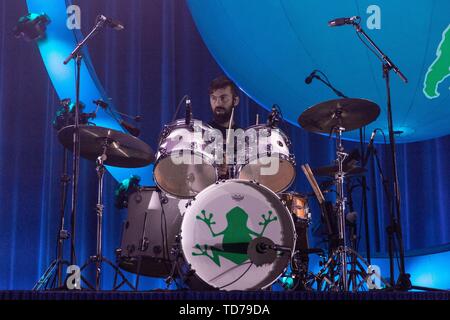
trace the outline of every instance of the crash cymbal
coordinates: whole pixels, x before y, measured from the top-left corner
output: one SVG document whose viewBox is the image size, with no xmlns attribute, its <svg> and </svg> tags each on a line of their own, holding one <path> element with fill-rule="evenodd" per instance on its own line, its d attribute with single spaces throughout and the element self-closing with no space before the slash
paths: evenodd
<svg viewBox="0 0 450 320">
<path fill-rule="evenodd" d="M 331 133 L 337 126 L 345 128 L 345 131 L 350 131 L 363 127 L 377 119 L 380 112 L 380 109 L 377 104 L 368 100 L 352 98 L 347 98 L 345 99 L 339 99 L 331 100 L 314 105 L 303 112 L 298 118 L 298 122 L 305 130 L 317 133 Z"/>
<path fill-rule="evenodd" d="M 146 143 L 135 137 L 125 133 L 111 129 L 92 125 L 79 125 L 80 147 L 80 156 L 89 160 L 96 160 L 103 152 L 103 145 L 107 142 L 106 153 L 107 159 L 103 164 L 113 166 L 131 168 L 145 166 L 153 162 L 155 158 L 152 150 Z M 74 125 L 70 125 L 65 127 L 58 131 L 58 137 L 61 143 L 67 148 L 72 150 L 73 146 L 73 137 Z"/>
<path fill-rule="evenodd" d="M 338 170 L 338 166 L 337 165 L 333 165 L 331 166 L 326 166 L 322 167 L 312 168 L 312 173 L 313 171 L 314 175 L 326 177 L 330 177 L 334 178 Z M 367 170 L 364 168 L 357 166 L 344 166 L 343 169 L 345 176 L 350 176 L 361 175 L 365 174 Z"/>
</svg>

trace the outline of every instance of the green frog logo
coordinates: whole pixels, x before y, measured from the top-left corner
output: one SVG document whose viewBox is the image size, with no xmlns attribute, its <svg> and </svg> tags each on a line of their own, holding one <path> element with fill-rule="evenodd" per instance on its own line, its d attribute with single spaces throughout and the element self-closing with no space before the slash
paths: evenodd
<svg viewBox="0 0 450 320">
<path fill-rule="evenodd" d="M 220 257 L 226 258 L 236 264 L 239 265 L 249 259 L 247 253 L 248 244 L 253 240 L 252 236 L 257 237 L 262 237 L 268 225 L 273 222 L 278 220 L 276 216 L 272 217 L 273 213 L 272 211 L 268 211 L 268 215 L 264 214 L 261 215 L 262 221 L 258 223 L 262 228 L 261 232 L 256 232 L 247 227 L 248 215 L 241 207 L 235 207 L 226 214 L 227 226 L 224 230 L 218 233 L 214 232 L 212 227 L 215 223 L 213 220 L 213 212 L 207 217 L 205 209 L 201 211 L 201 215 L 196 216 L 197 219 L 202 221 L 209 227 L 212 237 L 217 238 L 215 237 L 223 236 L 222 244 L 221 245 L 222 249 L 214 246 L 196 244 L 195 247 L 199 252 L 192 252 L 192 256 L 206 256 L 212 260 L 217 266 L 221 267 Z M 212 255 L 208 254 L 208 249 L 211 249 Z"/>
</svg>

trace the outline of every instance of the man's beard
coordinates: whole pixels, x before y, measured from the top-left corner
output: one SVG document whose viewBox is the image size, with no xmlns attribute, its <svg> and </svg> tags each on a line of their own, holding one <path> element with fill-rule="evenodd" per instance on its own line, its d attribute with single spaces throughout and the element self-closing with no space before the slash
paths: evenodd
<svg viewBox="0 0 450 320">
<path fill-rule="evenodd" d="M 217 107 L 214 111 L 213 113 L 213 117 L 215 122 L 221 124 L 225 123 L 229 121 L 231 116 L 231 111 L 221 107 Z"/>
</svg>

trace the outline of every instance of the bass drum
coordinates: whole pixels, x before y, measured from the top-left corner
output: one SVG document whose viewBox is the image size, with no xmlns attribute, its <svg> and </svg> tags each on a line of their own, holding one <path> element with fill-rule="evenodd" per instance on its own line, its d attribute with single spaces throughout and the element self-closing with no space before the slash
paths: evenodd
<svg viewBox="0 0 450 320">
<path fill-rule="evenodd" d="M 228 180 L 219 182 L 205 189 L 189 202 L 184 215 L 181 228 L 181 248 L 185 260 L 190 267 L 190 273 L 213 289 L 229 290 L 254 290 L 263 289 L 275 282 L 288 266 L 292 257 L 296 239 L 294 224 L 291 215 L 275 193 L 266 187 L 252 181 L 242 180 Z M 283 250 L 275 250 L 273 246 L 278 246 Z"/>
<path fill-rule="evenodd" d="M 183 214 L 188 200 L 182 200 L 167 196 L 154 187 L 139 187 L 137 191 L 130 194 L 128 198 L 128 216 L 123 228 L 121 243 L 121 248 L 117 251 L 118 255 L 119 266 L 125 270 L 137 274 L 154 277 L 166 277 L 171 273 L 172 265 L 172 256 L 170 252 L 176 241 L 176 237 L 179 233 Z"/>
</svg>

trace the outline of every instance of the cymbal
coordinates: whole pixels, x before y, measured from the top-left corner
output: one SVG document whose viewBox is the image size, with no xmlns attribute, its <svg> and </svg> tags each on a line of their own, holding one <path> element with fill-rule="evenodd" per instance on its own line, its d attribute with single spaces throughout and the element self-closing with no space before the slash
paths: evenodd
<svg viewBox="0 0 450 320">
<path fill-rule="evenodd" d="M 323 102 L 315 105 L 305 110 L 298 118 L 298 122 L 305 130 L 317 133 L 331 133 L 334 128 L 338 126 L 345 128 L 345 131 L 351 131 L 363 127 L 377 119 L 380 112 L 379 106 L 373 102 L 364 99 L 350 98 L 346 98 L 342 99 L 336 99 Z"/>
<path fill-rule="evenodd" d="M 153 162 L 155 158 L 154 153 L 146 143 L 135 137 L 125 133 L 104 127 L 89 125 L 79 125 L 80 149 L 80 156 L 89 160 L 95 161 L 103 152 L 103 144 L 107 141 L 106 154 L 107 158 L 104 164 L 112 166 L 129 168 L 142 167 L 147 165 Z M 58 137 L 61 143 L 67 148 L 72 150 L 73 146 L 73 140 L 74 124 L 63 128 L 58 131 Z"/>
<path fill-rule="evenodd" d="M 334 165 L 330 166 L 326 166 L 322 167 L 312 168 L 312 171 L 315 175 L 320 176 L 330 177 L 334 178 L 338 170 L 338 166 L 337 165 Z M 361 175 L 365 174 L 367 170 L 364 168 L 357 166 L 344 166 L 343 169 L 345 176 L 352 176 Z"/>
</svg>

